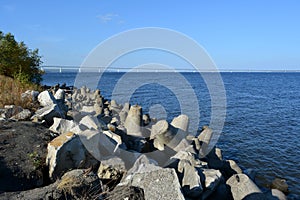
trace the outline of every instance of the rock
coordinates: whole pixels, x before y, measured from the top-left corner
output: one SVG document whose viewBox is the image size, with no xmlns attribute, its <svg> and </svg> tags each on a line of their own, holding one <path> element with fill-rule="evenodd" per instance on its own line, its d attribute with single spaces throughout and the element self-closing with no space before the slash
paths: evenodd
<svg viewBox="0 0 300 200">
<path fill-rule="evenodd" d="M 271 192 L 272 196 L 278 198 L 278 200 L 287 200 L 287 198 L 283 192 L 277 189 L 272 189 Z"/>
<path fill-rule="evenodd" d="M 121 106 L 118 105 L 115 100 L 111 100 L 110 104 L 109 109 L 115 113 L 119 113 L 121 110 Z"/>
<path fill-rule="evenodd" d="M 65 118 L 65 116 L 64 111 L 61 110 L 57 104 L 51 104 L 53 105 L 45 106 L 45 107 L 40 109 L 36 111 L 34 116 L 30 119 L 34 119 L 34 117 L 36 117 L 41 120 L 45 120 L 47 123 L 47 124 L 52 125 L 53 123 L 53 118 L 56 117 L 61 118 Z"/>
<path fill-rule="evenodd" d="M 69 131 L 77 125 L 73 120 L 68 120 L 54 117 L 54 119 L 53 117 L 54 122 L 50 128 L 48 129 L 55 133 L 62 134 L 69 132 Z"/>
<path fill-rule="evenodd" d="M 29 120 L 32 114 L 30 110 L 28 109 L 23 109 L 23 110 L 10 118 L 10 119 L 14 120 L 21 121 Z"/>
<path fill-rule="evenodd" d="M 57 187 L 57 190 L 64 194 L 64 199 L 79 199 L 77 200 L 86 199 L 94 199 L 99 196 L 99 195 L 103 189 L 103 186 L 100 180 L 95 173 L 94 173 L 89 170 L 78 169 L 67 172 L 63 175 Z"/>
<path fill-rule="evenodd" d="M 145 200 L 144 193 L 143 189 L 142 189 L 138 187 L 130 186 L 122 185 L 124 186 L 119 186 L 115 187 L 113 191 L 109 192 L 107 196 L 104 198 L 102 199 L 113 200 L 134 200 Z"/>
<path fill-rule="evenodd" d="M 196 145 L 196 147 L 199 151 L 199 157 L 202 158 L 206 156 L 209 152 L 210 150 L 209 146 L 210 142 L 211 139 L 213 134 L 213 130 L 207 126 L 205 126 L 204 125 L 203 130 L 198 137 L 199 145 L 201 146 Z"/>
<path fill-rule="evenodd" d="M 189 127 L 189 119 L 187 115 L 179 115 L 179 116 L 174 118 L 171 123 L 171 125 L 177 128 L 183 130 L 181 131 L 187 132 Z"/>
<path fill-rule="evenodd" d="M 203 197 L 202 195 L 202 199 L 215 200 L 224 200 L 231 199 L 231 194 L 225 183 L 221 182 L 218 186 L 213 192 L 209 191 L 204 192 Z"/>
<path fill-rule="evenodd" d="M 227 160 L 228 164 L 229 162 L 230 167 L 235 173 L 240 174 L 242 173 L 242 170 L 241 169 L 234 160 Z"/>
<path fill-rule="evenodd" d="M 62 89 L 58 89 L 55 93 L 55 95 L 54 96 L 57 101 L 61 101 L 64 102 L 65 100 L 65 91 Z"/>
<path fill-rule="evenodd" d="M 233 199 L 236 200 L 240 200 L 250 196 L 251 195 L 256 195 L 262 193 L 261 191 L 255 184 L 247 175 L 243 174 L 236 174 L 232 176 L 226 181 L 226 183 L 230 188 L 232 195 Z"/>
<path fill-rule="evenodd" d="M 127 149 L 126 145 L 122 142 L 121 136 L 120 136 L 116 134 L 111 131 L 104 131 L 102 132 L 116 143 L 116 148 L 115 146 L 114 153 L 118 147 L 122 148 L 123 149 Z"/>
<path fill-rule="evenodd" d="M 214 191 L 217 187 L 219 184 L 221 180 L 222 176 L 221 172 L 219 170 L 211 169 L 203 169 L 202 173 L 204 174 L 205 178 L 205 187 L 207 190 Z"/>
<path fill-rule="evenodd" d="M 65 172 L 71 169 L 78 168 L 82 162 L 86 159 L 86 151 L 79 137 L 73 133 L 69 132 L 64 134 L 60 135 L 51 141 L 48 145 L 48 152 L 46 160 L 46 163 L 49 167 L 49 177 L 52 179 L 56 179 L 62 176 L 64 172 Z"/>
<path fill-rule="evenodd" d="M 142 122 L 142 107 L 137 105 L 133 105 L 135 106 L 131 106 L 125 121 L 124 125 L 127 131 L 127 134 L 139 137 L 143 137 L 141 130 Z"/>
<path fill-rule="evenodd" d="M 57 104 L 56 100 L 52 93 L 48 91 L 45 91 L 41 92 L 38 96 L 38 100 L 41 106 L 46 107 L 54 105 L 52 104 Z"/>
<path fill-rule="evenodd" d="M 100 179 L 118 180 L 122 180 L 121 179 L 126 171 L 125 164 L 123 160 L 117 157 L 112 157 L 112 158 L 105 160 L 101 160 L 101 161 L 97 174 Z"/>
<path fill-rule="evenodd" d="M 202 193 L 203 189 L 201 183 L 201 177 L 200 177 L 198 169 L 193 166 L 188 160 L 180 160 L 178 166 L 178 171 L 181 173 L 183 173 L 183 176 L 181 185 L 186 196 L 193 198 L 195 198 L 199 197 Z"/>
<path fill-rule="evenodd" d="M 176 128 L 171 125 L 170 126 L 166 120 L 161 120 L 152 126 L 150 138 L 154 140 L 154 147 L 155 147 L 161 151 L 165 149 L 164 145 L 166 145 L 175 151 L 179 151 L 189 146 L 189 144 L 185 138 L 186 137 L 185 132 L 181 131 L 181 130 Z"/>
<path fill-rule="evenodd" d="M 288 185 L 285 179 L 277 178 L 276 178 L 272 181 L 271 188 L 273 189 L 277 189 L 284 193 L 288 193 L 289 192 L 288 187 Z"/>
<path fill-rule="evenodd" d="M 91 114 L 92 115 L 96 114 L 94 107 L 95 106 L 88 106 L 84 105 L 84 107 L 83 105 L 80 111 L 81 112 L 87 114 Z"/>
<path fill-rule="evenodd" d="M 34 90 L 26 90 L 28 91 L 24 91 L 26 92 L 21 94 L 21 99 L 23 100 L 27 99 L 31 99 L 32 101 L 36 101 L 39 94 L 39 92 Z"/>
<path fill-rule="evenodd" d="M 119 115 L 121 124 L 124 125 L 126 119 L 130 108 L 130 104 L 129 103 L 125 103 L 122 110 L 120 111 Z"/>
<path fill-rule="evenodd" d="M 143 114 L 142 118 L 143 122 L 143 125 L 146 126 L 150 124 L 151 123 L 151 119 L 149 115 L 147 114 Z"/>
<path fill-rule="evenodd" d="M 207 156 L 209 168 L 216 169 L 223 169 L 224 167 L 225 161 L 222 160 L 222 154 L 221 149 L 214 147 L 209 153 Z M 230 166 L 229 162 L 228 165 L 229 166 Z"/>
<path fill-rule="evenodd" d="M 97 118 L 93 116 L 88 115 L 84 117 L 80 120 L 79 124 L 83 124 L 84 125 L 90 129 L 92 129 L 96 130 L 100 128 L 101 126 Z"/>
<path fill-rule="evenodd" d="M 174 199 L 179 200 L 183 200 L 185 199 L 181 191 L 181 188 L 176 173 L 174 169 L 166 168 L 159 168 L 159 169 L 143 172 L 143 169 L 139 169 L 140 173 L 135 173 L 131 178 L 129 184 L 130 186 L 134 186 L 142 188 L 144 191 L 145 199 L 148 200 L 156 199 L 165 200 Z"/>
<path fill-rule="evenodd" d="M 2 116 L 4 119 L 8 119 L 22 112 L 23 110 L 24 109 L 20 106 L 10 105 L 5 105 L 4 108 Z"/>
</svg>

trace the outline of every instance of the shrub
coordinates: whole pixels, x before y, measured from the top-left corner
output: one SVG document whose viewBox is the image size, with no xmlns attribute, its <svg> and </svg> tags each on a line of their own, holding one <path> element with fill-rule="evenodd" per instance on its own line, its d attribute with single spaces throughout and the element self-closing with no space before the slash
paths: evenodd
<svg viewBox="0 0 300 200">
<path fill-rule="evenodd" d="M 0 76 L 0 108 L 3 108 L 5 104 L 6 105 L 14 105 L 19 106 L 33 110 L 34 110 L 38 108 L 38 104 L 37 104 L 30 99 L 23 99 L 21 98 L 21 94 L 23 93 L 27 90 L 36 90 L 40 91 L 42 90 L 41 86 L 31 83 L 23 83 L 19 81 L 12 78 L 1 75 Z"/>
<path fill-rule="evenodd" d="M 15 40 L 14 36 L 10 33 L 4 34 L 0 30 L 0 75 L 8 76 L 18 80 L 23 83 L 27 82 L 37 83 L 37 84 L 41 82 L 42 78 L 43 71 L 38 66 L 42 63 L 41 58 L 38 54 L 38 49 L 32 50 L 27 47 L 23 41 L 19 43 Z"/>
</svg>

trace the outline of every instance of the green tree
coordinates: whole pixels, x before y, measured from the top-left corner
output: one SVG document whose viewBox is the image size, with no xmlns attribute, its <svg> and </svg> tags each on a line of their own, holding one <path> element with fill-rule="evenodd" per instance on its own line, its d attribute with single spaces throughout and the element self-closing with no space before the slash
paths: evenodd
<svg viewBox="0 0 300 200">
<path fill-rule="evenodd" d="M 43 70 L 42 72 L 38 66 L 42 63 L 41 58 L 38 54 L 38 49 L 32 50 L 27 47 L 24 42 L 17 42 L 14 37 L 11 33 L 4 34 L 0 30 L 0 74 L 11 77 L 17 79 L 22 82 L 40 83 L 42 79 Z"/>
</svg>

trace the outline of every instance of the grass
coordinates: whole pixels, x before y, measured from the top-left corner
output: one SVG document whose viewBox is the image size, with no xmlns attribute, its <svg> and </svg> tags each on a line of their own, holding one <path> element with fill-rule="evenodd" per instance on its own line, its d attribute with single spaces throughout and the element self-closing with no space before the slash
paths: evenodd
<svg viewBox="0 0 300 200">
<path fill-rule="evenodd" d="M 32 110 L 36 109 L 36 105 L 32 100 L 31 98 L 21 99 L 21 94 L 25 92 L 27 90 L 34 90 L 41 91 L 41 86 L 30 83 L 23 83 L 19 81 L 12 78 L 1 75 L 0 76 L 0 108 L 2 108 L 6 105 L 14 105 L 24 107 L 22 108 L 32 109 Z"/>
</svg>

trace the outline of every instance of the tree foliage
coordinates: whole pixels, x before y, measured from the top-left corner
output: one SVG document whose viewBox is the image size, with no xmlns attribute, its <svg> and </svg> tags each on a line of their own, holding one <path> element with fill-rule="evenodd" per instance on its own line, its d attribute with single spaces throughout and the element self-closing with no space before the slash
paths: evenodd
<svg viewBox="0 0 300 200">
<path fill-rule="evenodd" d="M 41 58 L 38 53 L 38 49 L 32 50 L 27 47 L 24 42 L 17 42 L 14 37 L 11 33 L 4 34 L 4 33 L 0 31 L 0 74 L 11 77 L 20 81 L 23 82 L 41 83 L 43 73 L 38 66 L 42 63 Z"/>
</svg>

